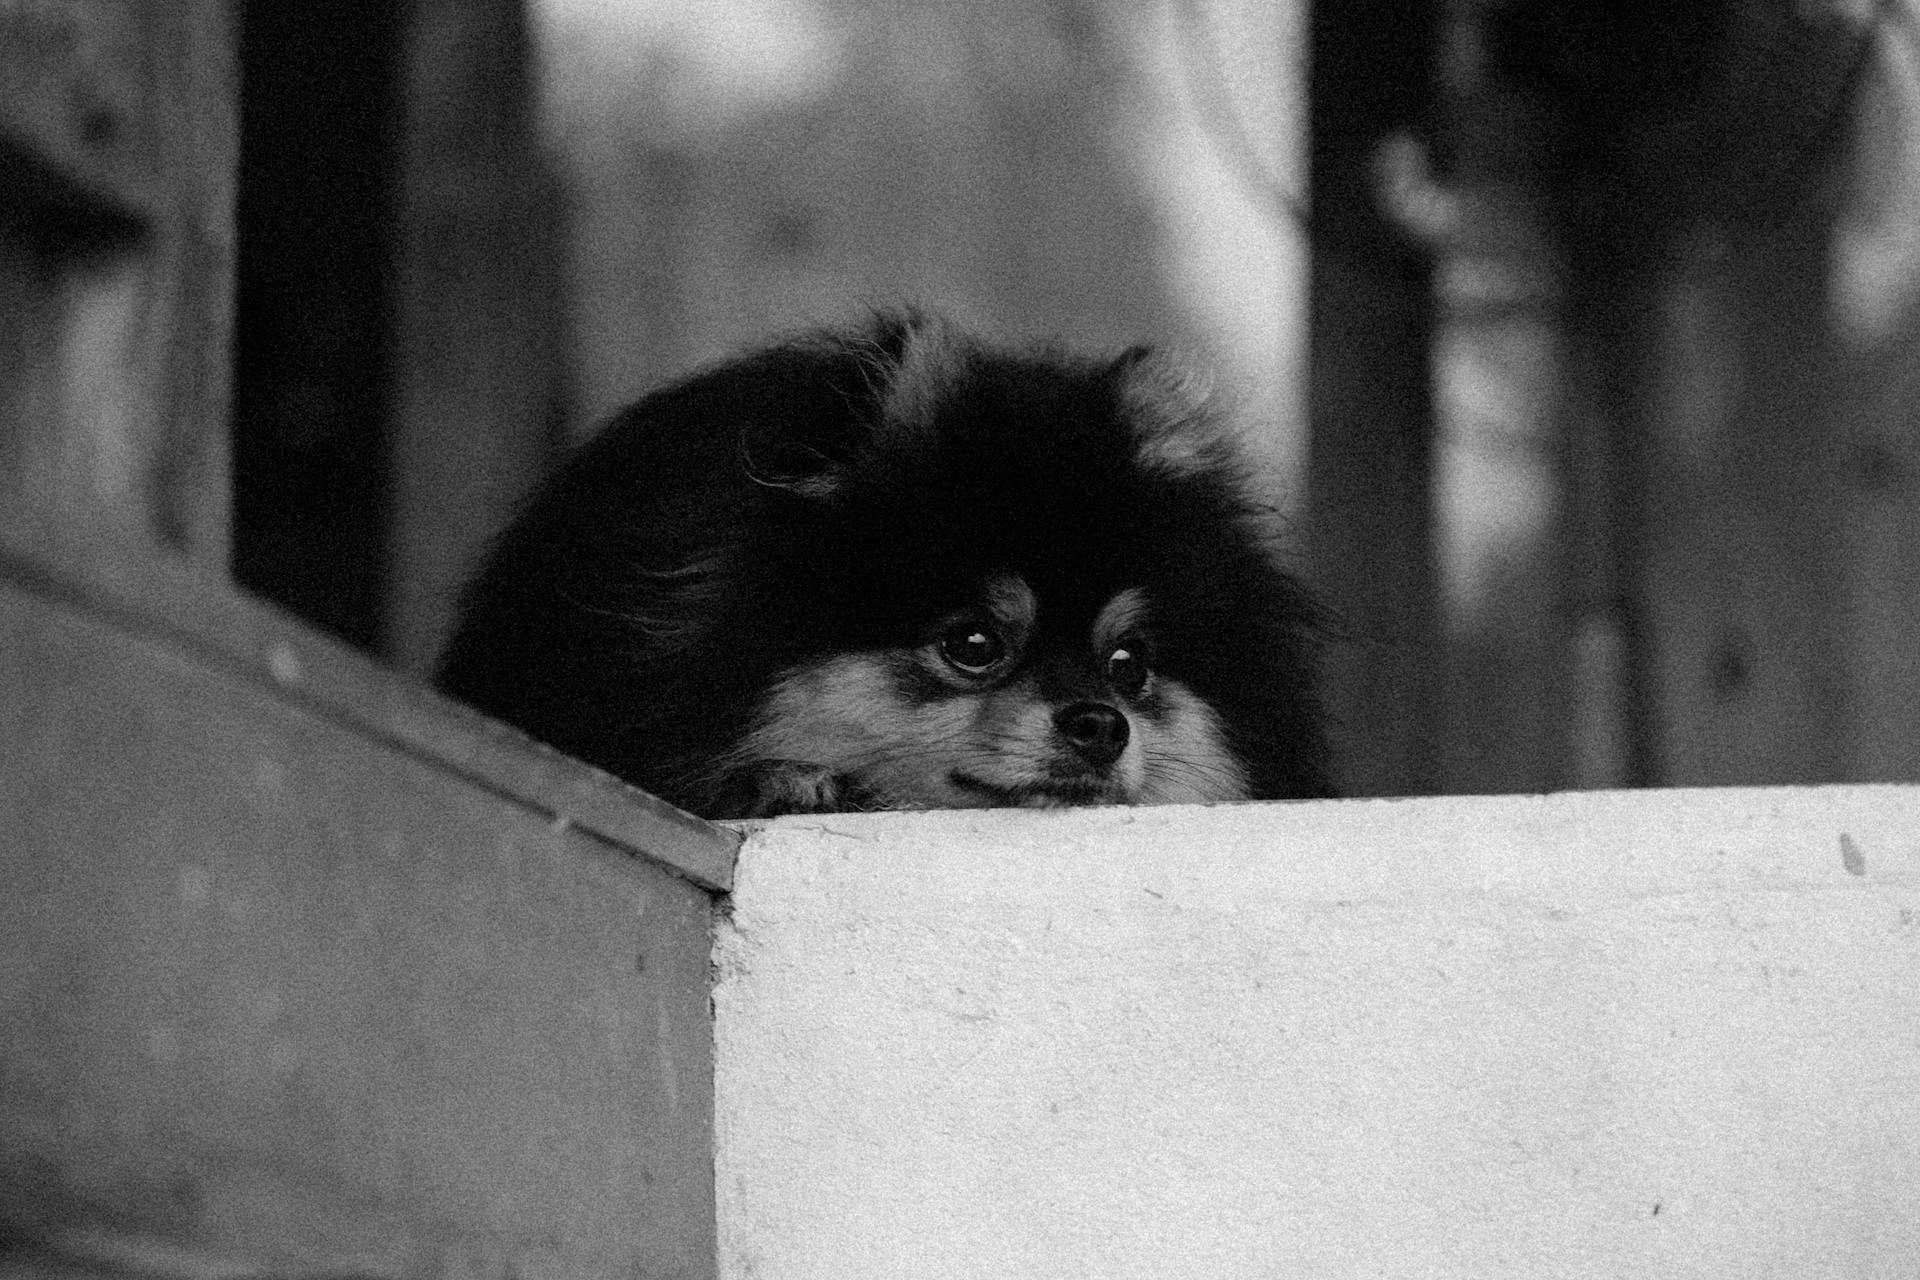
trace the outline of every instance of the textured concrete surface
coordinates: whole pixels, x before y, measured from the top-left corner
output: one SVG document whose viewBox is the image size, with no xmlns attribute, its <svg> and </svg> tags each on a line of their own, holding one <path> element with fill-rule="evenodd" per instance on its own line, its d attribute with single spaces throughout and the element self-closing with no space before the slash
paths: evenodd
<svg viewBox="0 0 1920 1280">
<path fill-rule="evenodd" d="M 20 572 L 0 555 L 0 1214 L 0 1277 L 437 1277 L 441 1280 L 713 1280 L 708 892 L 615 838 L 624 830 L 697 847 L 681 866 L 715 867 L 718 842 L 641 797 L 621 821 L 617 794 L 520 744 L 475 742 L 472 717 L 404 695 L 391 710 L 370 705 L 388 677 L 238 600 L 213 596 L 221 642 L 205 642 L 73 584 Z M 267 639 L 270 672 L 235 661 L 229 648 Z"/>
<path fill-rule="evenodd" d="M 751 831 L 717 943 L 717 1175 L 722 1275 L 735 1280 L 1144 1277 L 1911 1277 L 1920 1269 L 1920 788 L 1707 791 L 1032 813 L 993 812 L 780 819 Z"/>
</svg>

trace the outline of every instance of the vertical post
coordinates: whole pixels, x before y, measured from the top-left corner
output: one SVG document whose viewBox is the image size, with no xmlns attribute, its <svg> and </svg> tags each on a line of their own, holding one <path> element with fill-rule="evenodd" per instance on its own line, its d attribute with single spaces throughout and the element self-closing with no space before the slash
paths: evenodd
<svg viewBox="0 0 1920 1280">
<path fill-rule="evenodd" d="M 1660 413 L 1643 446 L 1637 573 L 1629 582 L 1653 641 L 1646 646 L 1645 699 L 1660 736 L 1657 770 L 1646 781 L 1699 786 L 1838 782 L 1852 776 L 1850 732 L 1854 686 L 1848 640 L 1849 523 L 1859 516 L 1849 474 L 1850 421 L 1836 412 L 1837 366 L 1828 299 L 1831 278 L 1829 213 L 1823 200 L 1783 227 L 1758 221 L 1733 232 L 1708 262 L 1693 264 L 1666 340 L 1675 350 L 1655 383 Z"/>
<path fill-rule="evenodd" d="M 1565 440 L 1570 507 L 1567 586 L 1587 732 L 1575 736 L 1600 748 L 1575 757 L 1571 781 L 1589 787 L 1835 781 L 1848 773 L 1843 441 L 1834 410 L 1835 347 L 1829 311 L 1833 196 L 1846 99 L 1854 90 L 1861 38 L 1832 17 L 1787 4 L 1579 7 L 1537 0 L 1510 10 L 1509 62 L 1554 113 L 1554 167 L 1543 172 L 1567 266 L 1565 329 L 1574 349 Z"/>
<path fill-rule="evenodd" d="M 399 30 L 409 5 L 383 0 L 346 0 L 293 4 L 277 0 L 240 0 L 244 16 L 240 53 L 246 101 L 242 112 L 234 447 L 234 578 L 240 585 L 361 648 L 376 650 L 382 632 L 389 508 L 387 443 L 391 426 L 392 278 Z"/>
<path fill-rule="evenodd" d="M 1572 335 L 1561 451 L 1566 495 L 1564 608 L 1570 620 L 1576 720 L 1568 782 L 1582 788 L 1656 785 L 1663 777 L 1648 575 L 1648 498 L 1655 407 L 1649 396 L 1658 368 L 1662 295 L 1644 251 L 1665 237 L 1622 210 L 1603 235 L 1573 238 L 1568 247 L 1568 282 L 1562 320 L 1564 331 Z"/>
<path fill-rule="evenodd" d="M 562 430 L 565 348 L 561 300 L 563 201 L 536 139 L 530 41 L 520 0 L 490 0 L 480 4 L 427 0 L 413 6 L 405 47 L 399 284 L 387 653 L 400 668 L 429 671 L 452 623 L 459 591 L 484 549 L 546 466 Z"/>
<path fill-rule="evenodd" d="M 1920 571 L 1920 429 L 1915 429 L 1920 389 L 1914 378 L 1913 354 L 1920 349 L 1920 255 L 1911 246 L 1911 228 L 1920 224 L 1920 47 L 1912 43 L 1902 20 L 1877 25 L 1870 83 L 1855 109 L 1847 171 L 1851 197 L 1836 220 L 1832 307 L 1835 394 L 1828 410 L 1845 449 L 1852 480 L 1846 514 L 1849 576 L 1844 614 L 1850 624 L 1849 775 L 1855 781 L 1920 780 Z"/>
<path fill-rule="evenodd" d="M 1431 102 L 1437 9 L 1431 1 L 1359 0 L 1349 4 L 1320 0 L 1311 11 L 1310 156 L 1312 259 L 1310 278 L 1307 505 L 1309 564 L 1318 586 L 1345 624 L 1329 655 L 1327 694 L 1339 733 L 1342 789 L 1351 795 L 1408 794 L 1438 786 L 1435 744 L 1441 690 L 1433 502 L 1432 287 L 1427 257 L 1385 215 L 1379 196 L 1380 145 L 1390 134 L 1422 127 Z"/>
<path fill-rule="evenodd" d="M 227 5 L 220 0 L 137 6 L 73 0 L 0 6 L 0 402 L 0 520 L 13 543 L 50 555 L 58 548 L 136 560 L 163 558 L 222 573 L 228 546 L 227 409 L 231 321 L 236 87 Z"/>
</svg>

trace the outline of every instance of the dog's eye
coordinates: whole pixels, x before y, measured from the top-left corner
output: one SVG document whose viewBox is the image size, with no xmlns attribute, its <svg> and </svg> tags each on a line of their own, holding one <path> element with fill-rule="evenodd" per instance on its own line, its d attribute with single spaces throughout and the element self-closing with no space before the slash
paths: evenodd
<svg viewBox="0 0 1920 1280">
<path fill-rule="evenodd" d="M 1007 652 L 1005 643 L 991 625 L 973 619 L 954 624 L 941 634 L 938 644 L 943 658 L 954 667 L 968 674 L 975 675 L 983 673 L 1003 660 Z"/>
<path fill-rule="evenodd" d="M 1109 654 L 1106 661 L 1106 672 L 1109 682 L 1118 692 L 1134 697 L 1143 691 L 1151 673 L 1147 651 L 1143 642 L 1130 638 L 1117 645 Z"/>
</svg>

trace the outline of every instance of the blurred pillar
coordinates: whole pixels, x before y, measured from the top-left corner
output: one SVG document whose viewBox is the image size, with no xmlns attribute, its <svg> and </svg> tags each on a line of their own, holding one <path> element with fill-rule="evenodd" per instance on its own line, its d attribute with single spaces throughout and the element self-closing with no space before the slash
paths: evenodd
<svg viewBox="0 0 1920 1280">
<path fill-rule="evenodd" d="M 1494 56 L 1503 76 L 1538 103 L 1549 124 L 1539 179 L 1551 201 L 1566 277 L 1564 324 L 1571 359 L 1563 424 L 1568 495 L 1566 596 L 1581 708 L 1570 780 L 1575 786 L 1754 784 L 1837 780 L 1847 774 L 1847 709 L 1843 433 L 1835 411 L 1835 353 L 1828 301 L 1835 177 L 1867 40 L 1833 11 L 1780 1 L 1669 6 L 1650 0 L 1530 0 L 1501 7 Z"/>
<path fill-rule="evenodd" d="M 537 135 L 527 21 L 520 0 L 416 0 L 406 32 L 401 173 L 395 420 L 392 439 L 393 501 L 386 654 L 405 671 L 429 671 L 452 623 L 460 589 L 485 548 L 555 453 L 562 427 L 567 351 L 563 305 L 564 200 Z"/>
<path fill-rule="evenodd" d="M 243 5 L 241 147 L 238 211 L 238 310 L 233 397 L 233 572 L 242 587 L 365 649 L 380 643 L 389 523 L 390 356 L 393 337 L 391 271 L 399 16 L 389 0 L 333 0 L 309 4 L 249 0 Z"/>
<path fill-rule="evenodd" d="M 0 4 L 0 543 L 52 564 L 68 560 L 135 572 L 185 566 L 206 577 L 224 576 L 228 562 L 228 418 L 235 84 L 230 14 L 219 0 L 152 6 L 76 3 Z"/>
<path fill-rule="evenodd" d="M 1428 257 L 1387 215 L 1381 198 L 1383 143 L 1397 134 L 1419 137 L 1431 108 L 1438 7 L 1429 0 L 1323 0 L 1311 7 L 1309 88 L 1312 261 L 1310 274 L 1307 535 L 1310 573 L 1343 625 L 1328 654 L 1327 698 L 1336 722 L 1341 788 L 1354 795 L 1411 794 L 1434 790 L 1439 781 L 1435 747 L 1442 694 L 1433 490 L 1432 289 Z"/>
</svg>

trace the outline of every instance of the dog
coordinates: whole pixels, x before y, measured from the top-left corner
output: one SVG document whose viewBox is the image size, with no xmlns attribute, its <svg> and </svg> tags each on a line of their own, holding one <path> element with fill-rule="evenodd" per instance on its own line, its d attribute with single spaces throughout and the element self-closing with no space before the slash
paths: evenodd
<svg viewBox="0 0 1920 1280">
<path fill-rule="evenodd" d="M 851 329 L 808 334 L 718 365 L 642 398 L 562 465 L 497 542 L 469 591 L 437 678 L 445 692 L 695 814 L 718 819 L 843 810 L 1200 802 L 1330 796 L 1327 732 L 1312 673 L 1321 617 L 1312 596 L 1276 563 L 1267 513 L 1250 496 L 1250 472 L 1231 435 L 1183 367 L 1143 346 L 1106 359 L 996 347 L 922 312 L 893 312 Z"/>
</svg>

